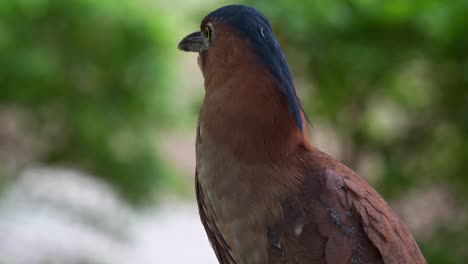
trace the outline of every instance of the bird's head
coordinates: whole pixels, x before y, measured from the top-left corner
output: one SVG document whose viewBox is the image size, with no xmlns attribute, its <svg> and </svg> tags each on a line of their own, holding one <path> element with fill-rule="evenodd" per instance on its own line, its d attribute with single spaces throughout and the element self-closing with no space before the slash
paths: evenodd
<svg viewBox="0 0 468 264">
<path fill-rule="evenodd" d="M 256 49 L 255 52 L 262 52 L 261 48 L 265 48 L 268 45 L 273 46 L 277 45 L 275 40 L 269 23 L 265 16 L 255 9 L 247 6 L 239 5 L 230 5 L 218 9 L 207 15 L 202 21 L 200 27 L 201 30 L 188 35 L 179 43 L 178 48 L 184 51 L 192 52 L 196 52 L 200 54 L 201 69 L 204 70 L 204 63 L 206 63 L 208 53 L 216 53 L 217 49 L 222 49 L 223 54 L 218 54 L 218 56 L 227 55 L 235 49 L 244 44 L 240 42 L 249 42 L 251 48 Z M 216 56 L 215 60 L 220 58 Z"/>
<path fill-rule="evenodd" d="M 218 9 L 208 14 L 201 22 L 200 31 L 192 33 L 182 39 L 178 46 L 180 50 L 199 53 L 198 62 L 205 79 L 217 74 L 221 75 L 234 75 L 237 68 L 253 72 L 263 68 L 276 81 L 278 89 L 284 96 L 289 109 L 300 129 L 302 129 L 302 108 L 295 91 L 290 71 L 279 45 L 272 31 L 271 25 L 266 17 L 256 9 L 242 5 L 230 5 Z"/>
</svg>

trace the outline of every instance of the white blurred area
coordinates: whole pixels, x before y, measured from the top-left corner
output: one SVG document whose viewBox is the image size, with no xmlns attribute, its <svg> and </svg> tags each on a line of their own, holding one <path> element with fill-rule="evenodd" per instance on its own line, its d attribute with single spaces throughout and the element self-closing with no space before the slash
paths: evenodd
<svg viewBox="0 0 468 264">
<path fill-rule="evenodd" d="M 16 182 L 0 196 L 0 263 L 11 264 L 66 264 L 98 263 L 127 264 L 134 263 L 149 264 L 184 263 L 202 264 L 218 263 L 209 245 L 193 201 L 188 202 L 170 201 L 157 208 L 137 211 L 120 200 L 109 186 L 81 173 L 67 169 L 47 168 L 30 168 L 23 171 Z"/>
</svg>

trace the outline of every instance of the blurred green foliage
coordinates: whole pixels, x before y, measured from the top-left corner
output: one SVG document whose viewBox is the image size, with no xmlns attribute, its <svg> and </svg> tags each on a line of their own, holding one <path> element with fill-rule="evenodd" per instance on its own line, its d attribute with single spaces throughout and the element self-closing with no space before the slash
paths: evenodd
<svg viewBox="0 0 468 264">
<path fill-rule="evenodd" d="M 2 86 L 0 94 L 0 104 L 19 106 L 27 110 L 31 116 L 31 128 L 40 133 L 49 130 L 55 131 L 50 136 L 44 161 L 56 163 L 70 163 L 106 179 L 115 185 L 127 198 L 137 202 L 146 198 L 163 179 L 164 170 L 155 153 L 154 138 L 151 134 L 168 119 L 168 101 L 166 96 L 168 88 L 168 62 L 170 58 L 167 33 L 163 20 L 156 11 L 132 0 L 119 1 L 69 0 L 1 0 L 0 5 L 0 82 Z"/>
<path fill-rule="evenodd" d="M 374 186 L 386 197 L 395 198 L 414 187 L 435 183 L 448 188 L 462 201 L 468 198 L 468 180 L 464 167 L 468 160 L 468 1 L 405 0 L 328 0 L 292 0 L 288 1 L 244 0 L 259 9 L 269 17 L 296 77 L 305 76 L 311 85 L 300 91 L 307 111 L 313 123 L 319 128 L 323 125 L 331 126 L 345 142 L 344 162 L 354 169 L 369 153 L 379 166 Z M 174 184 L 156 153 L 155 133 L 169 121 L 169 71 L 176 40 L 171 46 L 164 16 L 148 3 L 134 0 L 0 0 L 0 107 L 21 107 L 30 115 L 29 128 L 48 145 L 41 162 L 78 166 L 112 183 L 131 201 L 141 201 L 149 197 L 156 187 L 166 183 Z M 430 263 L 463 263 L 467 257 L 468 223 L 443 227 L 435 235 L 419 243 Z"/>
<path fill-rule="evenodd" d="M 269 17 L 279 40 L 287 54 L 288 60 L 295 72 L 307 76 L 313 87 L 304 91 L 303 99 L 311 120 L 319 127 L 328 122 L 346 142 L 346 154 L 343 161 L 353 168 L 366 153 L 370 153 L 381 165 L 376 187 L 385 197 L 395 197 L 412 187 L 429 183 L 434 183 L 451 188 L 459 199 L 468 199 L 468 180 L 465 167 L 468 161 L 468 1 L 462 0 L 445 1 L 427 0 L 406 1 L 402 0 L 373 1 L 369 0 L 328 1 L 308 0 L 276 1 L 274 5 L 268 0 L 245 1 L 258 8 Z M 468 228 L 462 227 L 441 230 L 435 237 L 420 244 L 430 263 L 464 263 L 467 256 Z"/>
</svg>

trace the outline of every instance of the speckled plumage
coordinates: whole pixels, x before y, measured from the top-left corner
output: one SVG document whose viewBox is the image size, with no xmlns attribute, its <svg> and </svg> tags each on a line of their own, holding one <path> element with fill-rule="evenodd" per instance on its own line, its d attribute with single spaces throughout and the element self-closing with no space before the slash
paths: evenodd
<svg viewBox="0 0 468 264">
<path fill-rule="evenodd" d="M 244 6 L 230 6 L 211 13 L 202 22 L 202 29 L 210 22 L 216 36 L 208 42 L 200 42 L 200 34 L 195 34 L 198 39 L 184 40 L 179 47 L 192 51 L 200 49 L 200 65 L 205 81 L 205 97 L 200 111 L 196 145 L 196 190 L 201 219 L 214 250 L 220 263 L 388 263 L 426 263 L 422 255 L 407 228 L 378 194 L 358 175 L 342 164 L 311 146 L 308 140 L 305 125 L 305 117 L 293 87 L 289 71 L 268 23 L 258 11 Z M 272 50 L 258 52 L 265 47 Z M 243 32 L 258 25 L 257 29 Z M 261 37 L 253 37 L 256 31 Z"/>
</svg>

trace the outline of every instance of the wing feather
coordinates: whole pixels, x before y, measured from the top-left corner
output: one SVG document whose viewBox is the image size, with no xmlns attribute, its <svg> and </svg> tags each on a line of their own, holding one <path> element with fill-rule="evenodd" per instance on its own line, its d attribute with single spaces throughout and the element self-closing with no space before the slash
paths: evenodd
<svg viewBox="0 0 468 264">
<path fill-rule="evenodd" d="M 269 253 L 271 263 L 331 263 L 335 264 L 346 263 L 354 264 L 375 263 L 393 264 L 400 263 L 422 264 L 427 263 L 410 233 L 405 225 L 374 189 L 365 182 L 361 177 L 345 166 L 335 161 L 325 154 L 318 153 L 317 161 L 307 164 L 300 192 L 288 198 L 282 205 L 284 214 L 282 222 L 270 227 L 268 236 L 271 247 Z"/>
</svg>

